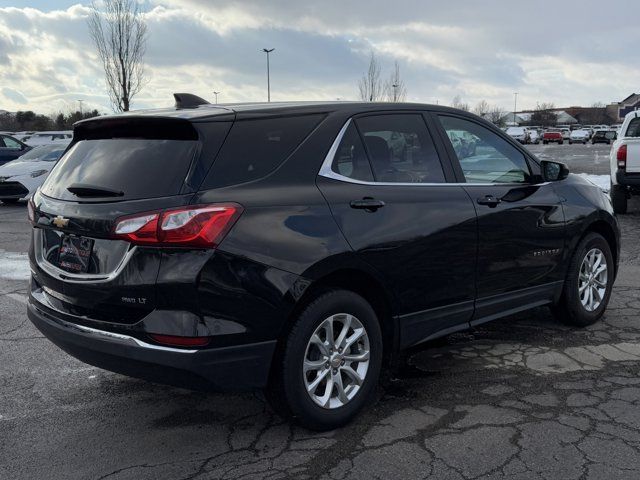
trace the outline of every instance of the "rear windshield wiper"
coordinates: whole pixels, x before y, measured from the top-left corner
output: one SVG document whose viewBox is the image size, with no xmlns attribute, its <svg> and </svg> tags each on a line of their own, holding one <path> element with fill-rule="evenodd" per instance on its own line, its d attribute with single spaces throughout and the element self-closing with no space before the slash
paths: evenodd
<svg viewBox="0 0 640 480">
<path fill-rule="evenodd" d="M 73 194 L 79 197 L 116 197 L 123 196 L 124 192 L 103 187 L 93 185 L 85 184 L 75 183 L 70 186 L 66 189 Z"/>
</svg>

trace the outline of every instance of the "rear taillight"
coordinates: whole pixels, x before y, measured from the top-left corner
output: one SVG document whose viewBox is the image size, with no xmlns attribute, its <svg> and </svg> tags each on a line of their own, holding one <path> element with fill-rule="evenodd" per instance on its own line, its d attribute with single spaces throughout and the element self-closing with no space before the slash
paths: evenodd
<svg viewBox="0 0 640 480">
<path fill-rule="evenodd" d="M 159 212 L 149 212 L 117 219 L 113 233 L 114 238 L 122 239 L 138 245 L 179 246 L 199 248 L 215 248 L 221 241 L 237 220 L 243 210 L 239 204 L 214 204 L 212 205 L 183 207 Z"/>
<path fill-rule="evenodd" d="M 624 144 L 619 147 L 619 148 L 616 155 L 618 168 L 622 168 L 622 169 L 626 168 L 627 154 L 627 146 L 628 145 Z"/>
</svg>

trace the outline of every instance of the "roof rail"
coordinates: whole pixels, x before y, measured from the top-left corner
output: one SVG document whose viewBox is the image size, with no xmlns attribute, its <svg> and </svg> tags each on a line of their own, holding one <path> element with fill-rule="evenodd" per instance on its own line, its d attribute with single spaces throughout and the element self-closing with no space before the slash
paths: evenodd
<svg viewBox="0 0 640 480">
<path fill-rule="evenodd" d="M 210 102 L 202 98 L 192 94 L 188 93 L 174 93 L 175 103 L 176 108 L 194 108 L 201 105 L 209 104 Z"/>
</svg>

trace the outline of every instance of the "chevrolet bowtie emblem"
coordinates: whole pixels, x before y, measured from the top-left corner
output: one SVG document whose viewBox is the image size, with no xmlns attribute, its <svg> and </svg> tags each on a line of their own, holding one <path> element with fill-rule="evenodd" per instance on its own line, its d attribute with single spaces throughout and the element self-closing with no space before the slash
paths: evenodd
<svg viewBox="0 0 640 480">
<path fill-rule="evenodd" d="M 63 228 L 66 227 L 69 223 L 69 219 L 67 219 L 59 215 L 52 220 L 52 222 L 55 226 L 59 228 Z"/>
</svg>

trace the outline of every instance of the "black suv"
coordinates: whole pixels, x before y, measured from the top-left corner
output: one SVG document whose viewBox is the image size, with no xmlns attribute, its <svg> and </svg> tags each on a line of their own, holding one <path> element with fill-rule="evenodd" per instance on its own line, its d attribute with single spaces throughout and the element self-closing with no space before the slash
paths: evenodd
<svg viewBox="0 0 640 480">
<path fill-rule="evenodd" d="M 616 274 L 619 254 L 619 229 L 609 200 L 595 185 L 569 173 L 563 164 L 540 161 L 491 124 L 471 114 L 445 107 L 414 104 L 370 103 L 312 103 L 211 105 L 187 95 L 177 95 L 177 108 L 139 112 L 85 120 L 75 125 L 73 142 L 28 206 L 33 232 L 30 256 L 32 275 L 28 317 L 51 341 L 82 361 L 120 373 L 174 385 L 208 389 L 265 389 L 274 409 L 313 429 L 330 429 L 349 421 L 373 395 L 382 366 L 400 351 L 431 339 L 527 309 L 548 304 L 560 320 L 584 327 L 603 316 Z M 463 152 L 450 143 L 451 130 L 474 139 L 475 149 Z"/>
</svg>

